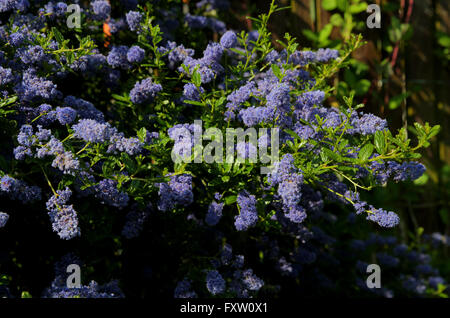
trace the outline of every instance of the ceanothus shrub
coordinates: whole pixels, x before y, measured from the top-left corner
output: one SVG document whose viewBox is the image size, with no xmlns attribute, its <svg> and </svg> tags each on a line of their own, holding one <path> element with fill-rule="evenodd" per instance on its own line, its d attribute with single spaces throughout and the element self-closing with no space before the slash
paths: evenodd
<svg viewBox="0 0 450 318">
<path fill-rule="evenodd" d="M 10 229 L 22 218 L 21 209 L 34 209 L 36 222 L 45 226 L 56 246 L 53 261 L 58 261 L 58 255 L 67 254 L 55 267 L 55 279 L 41 295 L 45 297 L 122 297 L 137 282 L 125 277 L 104 285 L 86 281 L 76 290 L 65 287 L 64 264 L 70 264 L 71 247 L 81 253 L 96 248 L 98 242 L 113 242 L 114 248 L 96 256 L 113 263 L 134 244 L 157 250 L 172 249 L 170 260 L 155 257 L 148 261 L 147 271 L 163 294 L 178 297 L 247 297 L 293 292 L 311 295 L 329 293 L 375 293 L 364 286 L 365 264 L 375 255 L 379 265 L 390 271 L 392 278 L 376 295 L 387 296 L 413 294 L 423 295 L 446 284 L 426 253 L 398 243 L 395 237 L 380 234 L 400 224 L 399 215 L 363 200 L 364 192 L 387 183 L 416 180 L 426 168 L 417 161 L 419 148 L 427 147 L 440 128 L 415 123 L 417 138 L 409 139 L 404 128 L 395 133 L 390 131 L 385 120 L 362 110 L 364 105 L 355 105 L 352 95 L 339 102 L 339 107 L 329 107 L 326 100 L 334 94 L 328 79 L 345 66 L 351 53 L 363 44 L 361 38 L 355 36 L 341 49 L 300 50 L 295 38 L 285 34 L 282 51 L 274 49 L 267 25 L 268 19 L 278 8 L 272 3 L 268 12 L 255 19 L 256 29 L 250 32 L 228 30 L 219 15 L 228 8 L 227 1 L 203 1 L 189 5 L 189 13 L 184 14 L 182 1 L 80 1 L 81 24 L 76 30 L 66 26 L 68 3 L 18 0 L 0 0 L 0 78 L 1 90 L 0 111 L 2 148 L 0 152 L 0 231 L 18 239 L 20 235 Z M 224 134 L 228 128 L 268 128 L 270 133 L 258 137 L 256 144 L 250 141 L 238 143 L 231 151 L 244 160 L 206 162 L 193 136 L 214 127 Z M 251 161 L 260 146 L 280 153 L 267 174 L 260 173 L 265 164 Z M 197 156 L 200 160 L 173 161 L 172 150 L 185 159 Z M 279 149 L 275 148 L 273 137 L 279 137 Z M 272 135 L 275 127 L 280 135 Z"/>
</svg>

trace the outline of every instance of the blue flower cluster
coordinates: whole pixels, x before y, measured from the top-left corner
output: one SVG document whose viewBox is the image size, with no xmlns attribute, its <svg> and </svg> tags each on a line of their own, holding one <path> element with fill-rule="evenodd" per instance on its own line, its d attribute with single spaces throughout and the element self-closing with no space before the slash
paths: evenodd
<svg viewBox="0 0 450 318">
<path fill-rule="evenodd" d="M 220 43 L 223 48 L 227 49 L 232 48 L 236 46 L 238 41 L 236 34 L 232 31 L 227 31 L 227 32 L 223 34 L 220 40 Z"/>
<path fill-rule="evenodd" d="M 141 23 L 143 19 L 143 17 L 141 13 L 136 11 L 129 11 L 126 15 L 126 20 L 129 27 L 131 31 L 139 32 L 141 27 L 140 26 Z"/>
<path fill-rule="evenodd" d="M 187 55 L 183 61 L 183 65 L 187 68 L 188 72 L 187 75 L 192 75 L 194 71 L 198 72 L 200 75 L 202 83 L 208 83 L 218 76 L 223 73 L 224 70 L 222 65 L 220 63 L 223 53 L 224 48 L 220 44 L 216 43 L 210 43 L 204 51 L 202 57 L 198 59 L 195 59 Z M 186 70 L 181 66 L 177 69 L 181 72 L 186 73 Z"/>
<path fill-rule="evenodd" d="M 246 230 L 250 227 L 254 226 L 258 220 L 258 215 L 256 203 L 257 203 L 256 199 L 254 195 L 250 195 L 246 192 L 238 193 L 237 200 L 240 209 L 240 213 L 235 218 L 235 226 L 238 231 Z"/>
<path fill-rule="evenodd" d="M 122 235 L 128 239 L 134 238 L 138 237 L 142 230 L 144 225 L 144 223 L 148 218 L 148 214 L 150 213 L 146 210 L 142 211 L 132 211 L 127 214 L 126 218 L 126 222 L 122 230 Z"/>
<path fill-rule="evenodd" d="M 73 205 L 69 205 L 67 204 L 73 192 L 68 188 L 64 190 L 59 190 L 48 200 L 46 204 L 52 225 L 54 231 L 58 234 L 60 238 L 68 240 L 80 235 L 80 229 L 78 223 L 78 219 L 77 212 L 74 210 Z"/>
<path fill-rule="evenodd" d="M 177 285 L 174 291 L 174 298 L 197 298 L 197 294 L 192 289 L 191 283 L 190 281 L 185 279 L 185 280 L 180 281 Z"/>
<path fill-rule="evenodd" d="M 268 178 L 268 182 L 273 186 L 278 186 L 277 194 L 281 200 L 283 208 L 287 218 L 296 223 L 301 223 L 306 217 L 306 210 L 299 204 L 302 196 L 302 191 L 301 187 L 303 183 L 303 177 L 301 173 L 294 165 L 294 158 L 289 154 L 285 154 L 279 162 L 275 163 L 274 167 Z"/>
<path fill-rule="evenodd" d="M 225 23 L 215 18 L 202 16 L 190 15 L 189 13 L 185 16 L 185 20 L 188 24 L 190 28 L 195 29 L 201 29 L 208 28 L 214 31 L 214 32 L 223 33 L 226 31 L 226 27 Z"/>
<path fill-rule="evenodd" d="M 162 211 L 169 211 L 175 208 L 176 205 L 187 206 L 192 203 L 194 199 L 192 189 L 192 176 L 183 174 L 185 175 L 171 175 L 169 183 L 160 183 L 156 185 L 159 187 L 159 193 L 158 209 Z"/>
<path fill-rule="evenodd" d="M 5 226 L 9 219 L 9 215 L 8 214 L 4 212 L 0 212 L 0 228 L 3 228 Z"/>
<path fill-rule="evenodd" d="M 178 158 L 189 158 L 192 153 L 192 148 L 194 145 L 194 134 L 196 130 L 201 128 L 193 124 L 177 124 L 170 128 L 169 128 L 167 132 L 169 136 L 174 142 L 174 147 L 172 151 Z"/>
<path fill-rule="evenodd" d="M 211 294 L 216 295 L 221 293 L 225 291 L 226 285 L 225 281 L 217 270 L 212 270 L 207 273 L 206 278 L 206 285 L 208 290 Z"/>
<path fill-rule="evenodd" d="M 68 273 L 67 272 L 67 266 L 71 264 L 75 264 L 81 267 L 82 265 L 78 258 L 70 253 L 62 257 L 62 259 L 55 264 L 54 273 L 55 271 L 55 277 L 50 286 L 43 291 L 42 298 L 123 298 L 124 294 L 118 285 L 118 280 L 113 280 L 103 285 L 99 285 L 96 281 L 90 281 L 87 285 L 83 285 L 73 288 L 67 286 Z"/>
<path fill-rule="evenodd" d="M 112 136 L 115 131 L 108 123 L 102 123 L 92 119 L 81 119 L 78 123 L 72 126 L 74 132 L 74 136 L 83 140 L 87 142 L 101 143 L 106 141 Z"/>
<path fill-rule="evenodd" d="M 28 203 L 40 200 L 42 191 L 38 186 L 30 186 L 25 182 L 21 180 L 16 179 L 8 175 L 4 175 L 0 180 L 0 194 L 5 194 L 11 199 L 20 201 L 24 203 Z"/>
<path fill-rule="evenodd" d="M 130 92 L 130 97 L 132 102 L 136 104 L 140 104 L 145 102 L 150 103 L 154 100 L 157 95 L 162 91 L 162 86 L 159 84 L 154 84 L 151 78 L 147 78 L 139 82 L 138 81 Z"/>
<path fill-rule="evenodd" d="M 111 7 L 108 1 L 102 0 L 96 0 L 90 3 L 93 9 L 94 17 L 95 19 L 100 20 L 102 21 L 107 19 L 111 11 Z"/>
<path fill-rule="evenodd" d="M 401 273 L 391 278 L 399 281 L 397 288 L 402 289 L 408 294 L 413 294 L 415 297 L 424 295 L 426 288 L 438 289 L 438 284 L 446 285 L 445 279 L 439 276 L 439 271 L 430 264 L 431 260 L 430 255 L 410 249 L 407 245 L 397 242 L 396 237 L 390 236 L 381 236 L 372 233 L 366 240 L 353 240 L 350 244 L 354 255 L 351 257 L 361 257 L 367 251 L 377 250 L 376 256 L 378 264 L 385 269 L 385 274 L 388 275 L 392 273 Z M 394 291 L 384 288 L 378 291 L 373 289 L 368 289 L 362 279 L 366 274 L 366 270 L 369 263 L 359 259 L 356 263 L 356 267 L 361 274 L 361 278 L 358 278 L 358 283 L 365 292 L 372 293 L 376 293 L 383 297 L 391 298 L 395 296 Z"/>
<path fill-rule="evenodd" d="M 357 190 L 388 183 L 417 180 L 425 171 L 424 165 L 411 160 L 417 156 L 406 141 L 391 134 L 385 119 L 361 111 L 350 97 L 337 107 L 330 107 L 327 102 L 333 91 L 328 85 L 328 73 L 343 67 L 350 49 L 337 50 L 326 48 L 303 52 L 289 42 L 282 51 L 273 49 L 268 28 L 255 20 L 256 29 L 247 33 L 228 29 L 220 18 L 229 5 L 227 0 L 203 0 L 194 4 L 184 1 L 154 1 L 150 4 L 139 0 L 105 1 L 75 1 L 80 5 L 83 27 L 76 35 L 66 25 L 68 3 L 19 0 L 0 0 L 0 98 L 1 110 L 0 189 L 1 203 L 0 226 L 7 236 L 9 229 L 24 225 L 12 199 L 28 205 L 37 224 L 47 224 L 56 233 L 42 238 L 53 244 L 53 239 L 71 240 L 83 254 L 102 244 L 98 257 L 110 267 L 135 271 L 133 253 L 139 253 L 139 267 L 151 286 L 161 286 L 160 290 L 180 298 L 211 296 L 254 297 L 260 293 L 277 293 L 286 286 L 302 295 L 338 292 L 337 286 L 350 285 L 350 291 L 374 293 L 367 289 L 361 275 L 373 259 L 395 277 L 396 286 L 387 286 L 375 292 L 377 296 L 392 297 L 396 292 L 424 295 L 447 284 L 424 249 L 398 244 L 395 238 L 367 234 L 397 227 L 401 218 L 394 212 L 372 206 Z M 237 161 L 194 164 L 177 161 L 198 155 L 197 138 L 205 127 L 225 132 L 234 128 L 279 128 L 279 148 L 274 145 L 275 131 L 260 133 L 257 142 L 240 140 L 231 148 Z M 54 280 L 42 296 L 56 298 L 112 298 L 124 296 L 116 282 L 100 285 L 94 281 L 75 289 L 66 287 L 66 265 L 79 262 L 68 257 L 60 264 Z M 255 172 L 264 165 L 257 158 L 262 148 L 278 153 L 266 176 Z M 422 242 L 437 249 L 450 243 L 447 236 L 435 232 Z M 339 266 L 350 266 L 350 272 L 337 278 Z M 42 197 L 46 198 L 46 215 L 42 220 Z M 136 278 L 124 274 L 125 285 Z M 344 214 L 349 207 L 355 209 L 348 216 Z M 202 127 L 191 122 L 202 119 Z"/>
<path fill-rule="evenodd" d="M 128 205 L 129 201 L 129 197 L 127 193 L 120 191 L 117 186 L 118 182 L 110 179 L 102 179 L 95 187 L 95 196 L 100 199 L 102 203 L 115 207 L 119 208 L 123 208 Z"/>
<path fill-rule="evenodd" d="M 214 201 L 209 205 L 207 213 L 205 217 L 205 221 L 208 225 L 213 226 L 217 224 L 220 220 L 222 216 L 222 212 L 224 204 L 225 203 L 218 203 Z"/>
</svg>

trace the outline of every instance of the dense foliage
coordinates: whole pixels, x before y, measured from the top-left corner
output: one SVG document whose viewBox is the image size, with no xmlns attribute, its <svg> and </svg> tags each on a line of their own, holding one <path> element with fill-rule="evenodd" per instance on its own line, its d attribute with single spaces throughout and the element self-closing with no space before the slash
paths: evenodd
<svg viewBox="0 0 450 318">
<path fill-rule="evenodd" d="M 418 153 L 440 129 L 415 123 L 416 138 L 409 140 L 404 129 L 391 133 L 385 120 L 362 110 L 364 105 L 353 103 L 353 95 L 343 97 L 338 107 L 327 107 L 327 99 L 334 94 L 328 80 L 342 68 L 346 68 L 351 53 L 365 43 L 358 37 L 351 36 L 343 49 L 300 50 L 295 38 L 285 34 L 282 51 L 274 50 L 266 22 L 279 8 L 272 3 L 267 13 L 253 19 L 257 28 L 249 33 L 228 30 L 219 15 L 227 9 L 227 1 L 203 1 L 188 5 L 180 1 L 80 1 L 81 22 L 78 28 L 68 28 L 68 4 L 25 0 L 0 0 L 0 78 L 1 90 L 0 113 L 1 128 L 0 173 L 2 262 L 0 272 L 6 295 L 16 296 L 25 291 L 33 296 L 56 297 L 111 297 L 163 295 L 173 297 L 250 297 L 260 295 L 381 295 L 387 297 L 407 295 L 445 296 L 446 282 L 433 265 L 432 246 L 449 243 L 448 238 L 437 234 L 408 246 L 399 242 L 390 230 L 399 224 L 399 215 L 366 201 L 366 192 L 390 182 L 408 182 L 419 178 L 425 170 Z M 215 146 L 229 128 L 269 128 L 255 140 L 245 140 L 233 145 L 231 157 L 240 160 L 220 160 L 225 149 Z M 367 265 L 376 262 L 382 268 L 382 289 L 366 288 Z M 66 288 L 67 264 L 82 264 L 82 288 Z M 267 174 L 261 173 L 269 164 L 254 160 L 261 148 L 280 155 Z M 278 136 L 274 127 L 279 129 L 279 149 L 275 145 Z M 203 144 L 194 137 L 203 133 Z M 208 150 L 216 160 L 208 161 Z"/>
</svg>

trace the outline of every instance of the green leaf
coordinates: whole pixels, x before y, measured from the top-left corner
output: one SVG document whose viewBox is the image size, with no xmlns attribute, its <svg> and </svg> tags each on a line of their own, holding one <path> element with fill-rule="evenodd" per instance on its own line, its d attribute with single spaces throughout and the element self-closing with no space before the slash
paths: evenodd
<svg viewBox="0 0 450 318">
<path fill-rule="evenodd" d="M 224 183 L 225 181 L 225 183 L 229 181 L 230 180 L 230 176 L 222 176 L 222 178 L 221 178 Z"/>
<path fill-rule="evenodd" d="M 374 149 L 374 146 L 370 143 L 368 144 L 367 144 L 362 148 L 358 154 L 358 158 L 362 160 L 362 161 L 366 161 L 372 154 Z"/>
<path fill-rule="evenodd" d="M 115 99 L 121 101 L 126 102 L 130 102 L 130 99 L 126 96 L 122 96 L 115 94 L 110 95 Z"/>
<path fill-rule="evenodd" d="M 306 30 L 302 30 L 303 35 L 308 39 L 314 42 L 317 41 L 318 37 L 317 34 L 310 30 L 304 29 Z"/>
<path fill-rule="evenodd" d="M 226 97 L 224 96 L 221 97 L 215 101 L 215 105 L 216 107 L 220 106 L 226 101 Z"/>
<path fill-rule="evenodd" d="M 410 130 L 418 136 L 420 137 L 424 137 L 426 134 L 424 127 L 419 123 L 415 122 L 414 124 L 414 128 L 412 127 L 410 127 Z"/>
<path fill-rule="evenodd" d="M 340 152 L 348 145 L 349 141 L 346 139 L 342 139 L 338 145 L 338 149 Z"/>
<path fill-rule="evenodd" d="M 277 43 L 281 45 L 282 47 L 287 49 L 288 47 L 284 42 L 277 39 L 276 42 Z"/>
<path fill-rule="evenodd" d="M 408 158 L 415 159 L 419 159 L 423 156 L 419 153 L 411 153 L 413 154 L 409 154 L 408 157 Z"/>
<path fill-rule="evenodd" d="M 362 95 L 366 93 L 369 89 L 371 85 L 370 81 L 366 79 L 362 79 L 356 83 L 355 91 L 356 95 Z"/>
<path fill-rule="evenodd" d="M 448 35 L 443 35 L 439 36 L 438 42 L 441 46 L 446 47 L 450 47 L 450 36 Z"/>
<path fill-rule="evenodd" d="M 439 214 L 444 224 L 448 225 L 449 223 L 449 213 L 447 209 L 441 209 L 440 211 L 439 209 Z"/>
<path fill-rule="evenodd" d="M 434 127 L 433 125 L 433 129 L 432 127 L 428 135 L 428 138 L 431 138 L 438 134 L 440 130 L 440 125 L 435 125 Z"/>
<path fill-rule="evenodd" d="M 301 137 L 295 132 L 289 129 L 287 129 L 283 130 L 294 138 L 298 140 L 301 140 Z"/>
<path fill-rule="evenodd" d="M 326 162 L 330 160 L 339 161 L 341 161 L 341 156 L 333 151 L 327 148 L 322 148 L 320 155 L 322 160 L 322 161 Z"/>
<path fill-rule="evenodd" d="M 381 131 L 376 131 L 374 138 L 374 142 L 376 151 L 380 154 L 384 154 L 385 152 L 385 148 L 386 146 L 384 133 Z"/>
<path fill-rule="evenodd" d="M 344 79 L 346 84 L 350 85 L 350 87 L 352 87 L 356 86 L 357 80 L 357 79 L 354 73 L 350 69 L 346 69 L 344 72 Z"/>
<path fill-rule="evenodd" d="M 333 26 L 340 27 L 344 24 L 344 20 L 340 14 L 338 13 L 334 13 L 330 18 L 330 22 Z"/>
<path fill-rule="evenodd" d="M 330 159 L 327 157 L 325 150 L 324 152 L 322 148 L 322 151 L 320 153 L 320 157 L 322 161 L 322 162 L 326 162 Z"/>
<path fill-rule="evenodd" d="M 349 10 L 351 14 L 357 14 L 362 12 L 366 10 L 367 8 L 367 3 L 363 2 L 361 3 L 359 3 L 350 5 Z"/>
<path fill-rule="evenodd" d="M 75 57 L 74 52 L 70 51 L 66 52 L 65 55 L 67 60 L 67 64 L 69 65 L 71 64 L 75 61 Z"/>
<path fill-rule="evenodd" d="M 233 52 L 243 56 L 246 56 L 246 53 L 244 51 L 233 48 L 228 49 L 231 50 Z"/>
<path fill-rule="evenodd" d="M 330 11 L 336 9 L 337 5 L 337 0 L 322 0 L 322 8 L 325 10 Z"/>
<path fill-rule="evenodd" d="M 22 291 L 21 296 L 21 298 L 32 298 L 31 294 L 27 291 Z"/>
<path fill-rule="evenodd" d="M 425 172 L 422 176 L 412 182 L 416 185 L 420 185 L 418 186 L 424 185 L 428 182 L 429 178 L 429 177 Z"/>
<path fill-rule="evenodd" d="M 283 76 L 281 71 L 278 65 L 277 64 L 273 64 L 272 63 L 271 68 L 275 76 L 280 80 L 281 80 Z"/>
<path fill-rule="evenodd" d="M 61 43 L 65 40 L 64 39 L 61 33 L 54 27 L 52 27 L 52 31 L 58 44 L 63 44 Z"/>
<path fill-rule="evenodd" d="M 341 81 L 338 83 L 337 92 L 339 96 L 344 96 L 348 95 L 349 91 L 349 88 L 347 83 L 343 81 Z"/>
<path fill-rule="evenodd" d="M 424 232 L 424 228 L 422 227 L 418 227 L 417 230 L 417 235 L 420 237 Z"/>
<path fill-rule="evenodd" d="M 295 148 L 293 142 L 291 140 L 287 140 L 286 143 L 294 152 L 295 150 Z"/>
<path fill-rule="evenodd" d="M 230 205 L 236 202 L 237 198 L 237 196 L 235 195 L 231 195 L 233 196 L 229 196 L 225 198 L 225 203 L 226 205 Z"/>
<path fill-rule="evenodd" d="M 200 73 L 196 70 L 194 70 L 192 75 L 192 79 L 193 83 L 197 86 L 195 87 L 200 87 L 201 85 L 201 77 Z"/>
<path fill-rule="evenodd" d="M 144 143 L 146 139 L 147 135 L 147 131 L 145 127 L 142 127 L 137 133 L 137 135 L 141 143 Z"/>
<path fill-rule="evenodd" d="M 197 101 L 189 100 L 184 100 L 184 103 L 190 104 L 198 106 L 204 106 L 203 103 Z"/>
<path fill-rule="evenodd" d="M 391 109 L 395 109 L 399 107 L 404 100 L 408 97 L 409 97 L 410 93 L 408 92 L 401 94 L 395 96 L 390 99 L 389 104 L 389 108 Z"/>
<path fill-rule="evenodd" d="M 392 17 L 391 22 L 391 24 L 388 30 L 389 40 L 393 43 L 395 43 L 401 40 L 402 34 L 401 24 L 399 19 L 395 17 Z"/>
<path fill-rule="evenodd" d="M 223 163 L 223 171 L 226 173 L 230 172 L 233 166 L 233 164 L 229 163 Z"/>
<path fill-rule="evenodd" d="M 333 27 L 334 26 L 330 23 L 326 25 L 325 25 L 321 31 L 319 32 L 318 41 L 321 43 L 327 40 L 331 34 Z"/>
<path fill-rule="evenodd" d="M 342 11 L 345 12 L 348 5 L 348 2 L 350 1 L 347 0 L 339 0 L 335 1 L 337 2 L 337 8 Z"/>
</svg>

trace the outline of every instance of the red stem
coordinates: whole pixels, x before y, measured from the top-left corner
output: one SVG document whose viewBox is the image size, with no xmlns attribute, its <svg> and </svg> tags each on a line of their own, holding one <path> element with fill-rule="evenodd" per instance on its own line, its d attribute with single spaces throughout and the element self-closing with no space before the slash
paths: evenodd
<svg viewBox="0 0 450 318">
<path fill-rule="evenodd" d="M 394 48 L 391 59 L 391 67 L 393 68 L 395 66 L 398 55 L 399 46 L 399 42 L 397 42 Z M 411 16 L 414 3 L 414 0 L 409 0 L 408 7 L 404 23 L 409 23 L 410 18 Z M 405 7 L 405 0 L 401 0 L 401 4 L 400 18 L 402 18 Z"/>
</svg>

